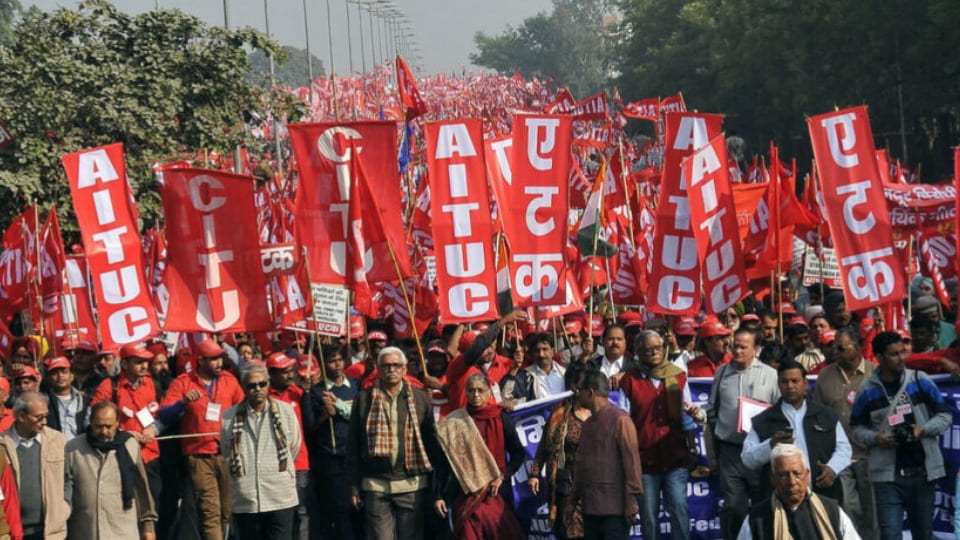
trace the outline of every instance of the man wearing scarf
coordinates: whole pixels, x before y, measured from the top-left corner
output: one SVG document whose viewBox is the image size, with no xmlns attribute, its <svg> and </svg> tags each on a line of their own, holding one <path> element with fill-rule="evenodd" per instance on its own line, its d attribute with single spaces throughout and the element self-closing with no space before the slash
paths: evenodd
<svg viewBox="0 0 960 540">
<path fill-rule="evenodd" d="M 87 433 L 71 440 L 66 446 L 65 469 L 65 497 L 72 509 L 67 525 L 68 539 L 123 538 L 153 540 L 157 517 L 140 451 L 140 443 L 127 432 L 119 431 L 119 407 L 111 401 L 104 401 L 92 406 L 90 423 Z"/>
<path fill-rule="evenodd" d="M 777 445 L 771 453 L 771 479 L 774 485 L 774 495 L 753 506 L 740 529 L 736 540 L 859 540 L 860 537 L 849 518 L 834 499 L 812 493 L 809 487 L 810 469 L 806 466 L 802 450 L 795 445 L 786 443 Z"/>
<path fill-rule="evenodd" d="M 453 537 L 465 540 L 482 540 L 494 537 L 505 540 L 520 540 L 524 536 L 513 510 L 513 497 L 510 479 L 523 464 L 525 452 L 513 422 L 501 406 L 492 400 L 491 384 L 484 374 L 473 374 L 466 380 L 467 407 L 456 410 L 437 424 L 437 437 L 447 459 L 438 459 L 434 509 L 444 519 L 448 510 L 447 501 L 453 501 Z"/>
<path fill-rule="evenodd" d="M 385 347 L 377 357 L 378 380 L 372 387 L 361 390 L 353 403 L 348 434 L 347 455 L 347 468 L 351 491 L 351 503 L 356 508 L 364 507 L 368 539 L 418 539 L 423 537 L 423 515 L 432 461 L 437 455 L 433 416 L 429 399 L 422 390 L 412 387 L 405 379 L 407 360 L 402 350 L 396 347 Z"/>
<path fill-rule="evenodd" d="M 295 513 L 298 502 L 295 468 L 295 461 L 301 446 L 301 431 L 297 417 L 291 405 L 269 396 L 269 377 L 266 367 L 249 363 L 241 378 L 245 399 L 225 412 L 221 426 L 221 451 L 229 466 L 230 474 L 231 507 L 239 540 L 286 540 L 292 537 Z"/>
<path fill-rule="evenodd" d="M 637 336 L 634 349 L 640 361 L 639 366 L 627 372 L 621 381 L 621 390 L 629 402 L 631 417 L 636 428 L 642 468 L 643 491 L 640 511 L 643 539 L 657 539 L 659 532 L 659 511 L 662 492 L 666 509 L 670 515 L 672 538 L 689 539 L 689 510 L 686 496 L 689 456 L 697 447 L 688 443 L 683 424 L 684 404 L 692 401 L 684 372 L 674 364 L 665 360 L 662 339 L 656 331 L 646 330 Z"/>
</svg>

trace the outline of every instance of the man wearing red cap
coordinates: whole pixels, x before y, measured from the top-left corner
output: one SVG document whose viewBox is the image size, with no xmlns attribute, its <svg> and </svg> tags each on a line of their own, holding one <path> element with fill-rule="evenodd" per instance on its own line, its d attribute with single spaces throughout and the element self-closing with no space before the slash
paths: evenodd
<svg viewBox="0 0 960 540">
<path fill-rule="evenodd" d="M 15 397 L 26 392 L 38 392 L 40 376 L 36 369 L 32 366 L 24 365 L 22 369 L 15 374 L 14 381 L 14 395 Z"/>
<path fill-rule="evenodd" d="M 721 365 L 727 364 L 733 355 L 728 351 L 727 340 L 731 333 L 728 327 L 721 322 L 716 317 L 710 316 L 704 322 L 699 330 L 700 345 L 703 353 L 688 363 L 688 377 L 713 377 Z"/>
<path fill-rule="evenodd" d="M 382 330 L 371 330 L 367 336 L 367 342 L 369 349 L 369 353 L 364 356 L 363 360 L 348 367 L 345 373 L 347 377 L 363 381 L 367 379 L 372 374 L 376 367 L 376 359 L 380 351 L 387 345 L 388 337 L 386 333 Z"/>
<path fill-rule="evenodd" d="M 98 356 L 98 350 L 96 344 L 88 340 L 80 340 L 75 343 L 71 343 L 72 348 L 63 350 L 65 355 L 70 361 L 71 369 L 73 373 L 73 386 L 83 394 L 88 401 L 104 378 L 96 371 L 95 366 Z"/>
<path fill-rule="evenodd" d="M 187 468 L 193 487 L 202 537 L 206 540 L 222 540 L 230 518 L 229 470 L 220 452 L 219 437 L 223 412 L 243 400 L 245 396 L 236 378 L 228 372 L 222 370 L 224 350 L 210 339 L 200 342 L 196 349 L 198 354 L 195 371 L 177 376 L 161 403 L 161 420 L 168 425 L 180 417 L 180 430 L 182 434 L 212 434 L 182 439 L 182 450 L 187 459 Z"/>
<path fill-rule="evenodd" d="M 70 361 L 65 357 L 55 357 L 46 361 L 47 393 L 50 401 L 49 406 L 48 426 L 64 434 L 68 441 L 86 430 L 86 416 L 89 399 L 84 397 L 82 393 L 71 385 L 75 377 L 70 368 Z"/>
<path fill-rule="evenodd" d="M 580 360 L 583 353 L 583 349 L 582 345 L 583 339 L 583 324 L 580 320 L 572 319 L 564 322 L 564 340 L 567 346 L 559 351 L 560 357 L 565 365 L 569 365 L 571 362 Z"/>
<path fill-rule="evenodd" d="M 300 538 L 309 537 L 310 523 L 310 516 L 308 502 L 310 495 L 310 464 L 308 448 L 305 443 L 302 413 L 300 404 L 305 392 L 310 390 L 309 380 L 301 379 L 303 387 L 294 384 L 294 372 L 297 361 L 279 352 L 268 355 L 266 362 L 270 383 L 269 394 L 270 398 L 290 404 L 294 411 L 297 421 L 301 441 L 299 453 L 294 462 L 294 468 L 296 472 L 296 484 L 299 500 L 294 519 L 294 531 L 299 531 Z"/>
<path fill-rule="evenodd" d="M 120 428 L 131 435 L 141 446 L 140 452 L 148 478 L 152 498 L 155 502 L 160 500 L 163 483 L 159 446 L 155 438 L 163 428 L 156 422 L 156 417 L 160 411 L 160 393 L 148 371 L 148 364 L 155 357 L 142 342 L 134 342 L 122 346 L 119 352 L 120 360 L 120 373 L 104 380 L 97 388 L 90 401 L 91 407 L 103 401 L 111 401 L 117 405 L 120 412 L 118 420 Z"/>
<path fill-rule="evenodd" d="M 696 357 L 695 348 L 698 325 L 693 317 L 680 317 L 674 322 L 673 333 L 676 339 L 678 350 L 670 352 L 668 360 L 685 372 L 688 372 L 688 364 Z"/>
</svg>

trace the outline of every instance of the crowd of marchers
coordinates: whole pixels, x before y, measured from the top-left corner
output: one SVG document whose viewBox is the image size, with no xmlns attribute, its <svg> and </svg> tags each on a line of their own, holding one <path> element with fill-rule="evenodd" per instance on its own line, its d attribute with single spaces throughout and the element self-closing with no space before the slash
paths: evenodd
<svg viewBox="0 0 960 540">
<path fill-rule="evenodd" d="M 494 322 L 431 326 L 420 340 L 393 338 L 391 328 L 377 321 L 359 321 L 341 338 L 292 333 L 212 335 L 174 348 L 160 340 L 130 343 L 112 351 L 69 336 L 54 344 L 37 336 L 18 336 L 3 355 L 0 400 L 0 538 L 153 539 L 520 539 L 528 536 L 516 513 L 513 476 L 524 466 L 528 491 L 544 500 L 556 538 L 627 539 L 638 514 L 643 538 L 691 537 L 687 489 L 689 476 L 715 476 L 723 497 L 718 509 L 723 539 L 900 538 L 906 513 L 913 538 L 932 538 L 936 482 L 948 474 L 937 438 L 953 424 L 952 411 L 929 374 L 943 372 L 960 379 L 960 348 L 950 316 L 954 307 L 940 304 L 926 281 L 919 281 L 910 304 L 909 330 L 890 331 L 870 313 L 850 313 L 840 291 L 814 285 L 773 305 L 748 298 L 721 313 L 689 317 L 661 317 L 628 309 L 606 309 L 604 316 L 579 312 L 550 321 L 532 321 L 519 309 Z M 557 396 L 530 463 L 510 413 L 521 404 Z M 713 378 L 706 403 L 694 403 L 688 382 L 693 377 Z M 669 518 L 669 529 L 661 524 L 661 507 Z"/>
</svg>

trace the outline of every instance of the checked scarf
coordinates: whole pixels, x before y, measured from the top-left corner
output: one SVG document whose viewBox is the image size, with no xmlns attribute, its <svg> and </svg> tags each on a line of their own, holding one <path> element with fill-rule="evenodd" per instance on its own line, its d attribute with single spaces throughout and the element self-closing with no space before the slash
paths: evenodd
<svg viewBox="0 0 960 540">
<path fill-rule="evenodd" d="M 377 384 L 371 388 L 371 405 L 366 425 L 369 452 L 371 456 L 391 458 L 394 452 L 394 445 L 397 439 L 392 432 L 391 423 L 388 412 L 387 393 Z M 418 419 L 415 407 L 415 399 L 407 382 L 403 382 L 403 386 L 398 397 L 406 395 L 407 411 L 406 420 L 403 426 L 404 464 L 406 471 L 411 474 L 424 474 L 432 470 L 421 436 Z"/>
<path fill-rule="evenodd" d="M 249 410 L 249 406 L 245 400 L 237 408 L 237 412 L 233 420 L 232 427 L 233 439 L 229 462 L 230 470 L 232 477 L 239 478 L 245 475 L 241 452 L 241 439 Z M 286 437 L 280 417 L 279 408 L 274 400 L 267 398 L 267 405 L 274 438 L 277 448 L 277 455 L 279 466 L 279 471 L 286 471 L 288 462 L 290 457 Z"/>
</svg>

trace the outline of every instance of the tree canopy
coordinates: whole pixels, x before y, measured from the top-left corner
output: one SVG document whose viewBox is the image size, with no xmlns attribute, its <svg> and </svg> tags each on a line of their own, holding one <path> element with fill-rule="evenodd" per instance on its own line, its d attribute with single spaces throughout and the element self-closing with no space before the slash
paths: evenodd
<svg viewBox="0 0 960 540">
<path fill-rule="evenodd" d="M 243 111 L 263 109 L 265 100 L 275 96 L 243 81 L 250 68 L 246 48 L 284 54 L 277 44 L 252 28 L 229 30 L 211 26 L 178 10 L 155 10 L 135 16 L 124 14 L 104 0 L 84 0 L 76 10 L 60 9 L 48 13 L 31 9 L 15 27 L 13 45 L 0 47 L 0 118 L 12 133 L 15 141 L 0 148 L 0 215 L 4 228 L 29 200 L 47 207 L 56 202 L 65 229 L 75 227 L 70 215 L 70 196 L 59 156 L 86 148 L 117 142 L 124 143 L 129 177 L 139 203 L 141 217 L 149 223 L 159 218 L 160 205 L 151 168 L 157 161 L 169 160 L 203 149 L 228 153 L 248 136 L 243 124 Z"/>
<path fill-rule="evenodd" d="M 278 85 L 295 88 L 306 85 L 310 81 L 307 57 L 307 50 L 290 46 L 283 46 L 286 59 L 281 65 L 275 58 L 275 80 Z M 251 74 L 247 79 L 254 84 L 269 85 L 270 79 L 269 56 L 262 51 L 256 50 L 250 54 Z M 322 61 L 311 53 L 313 74 L 314 78 L 324 76 L 324 67 Z"/>
</svg>

